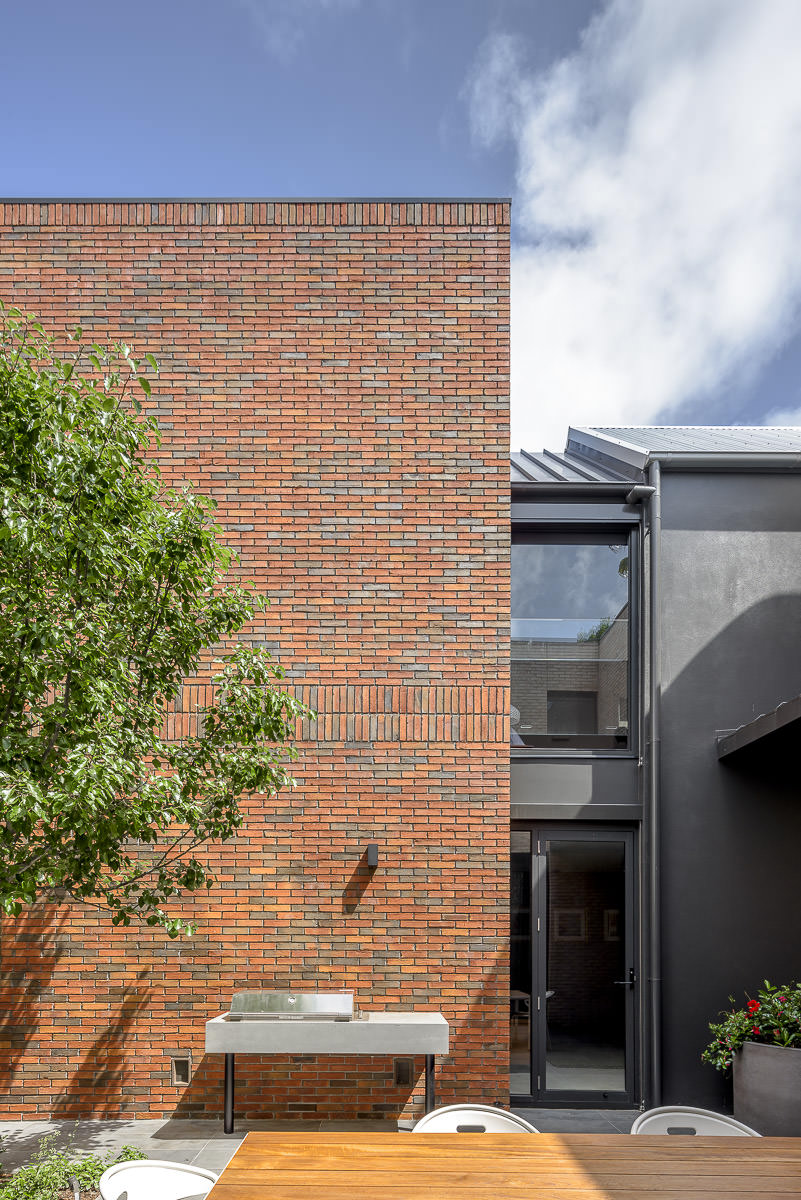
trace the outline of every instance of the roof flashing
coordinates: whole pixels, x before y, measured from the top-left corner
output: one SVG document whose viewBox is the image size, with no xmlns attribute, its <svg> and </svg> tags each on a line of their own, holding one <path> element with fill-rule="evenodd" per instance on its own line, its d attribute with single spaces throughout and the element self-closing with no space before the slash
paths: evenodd
<svg viewBox="0 0 801 1200">
<path fill-rule="evenodd" d="M 659 462 L 665 470 L 720 472 L 801 472 L 801 426 L 675 426 L 577 427 L 569 426 L 565 451 L 561 455 L 547 449 L 535 454 L 524 449 L 512 455 L 512 484 L 521 486 L 592 487 L 620 483 L 632 486 L 643 483 L 650 463 Z"/>
</svg>

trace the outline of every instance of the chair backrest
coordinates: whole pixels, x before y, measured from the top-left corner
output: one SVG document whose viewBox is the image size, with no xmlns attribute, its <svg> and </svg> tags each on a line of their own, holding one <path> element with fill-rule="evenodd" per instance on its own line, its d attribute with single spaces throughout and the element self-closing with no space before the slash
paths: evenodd
<svg viewBox="0 0 801 1200">
<path fill-rule="evenodd" d="M 641 1114 L 633 1123 L 630 1134 L 644 1134 L 743 1136 L 761 1137 L 759 1133 L 731 1117 L 707 1110 L 690 1107 L 657 1107 Z"/>
<path fill-rule="evenodd" d="M 444 1107 L 427 1114 L 418 1121 L 414 1127 L 413 1132 L 508 1133 L 538 1133 L 537 1129 L 526 1121 L 512 1113 L 493 1107 L 481 1105 L 458 1104 Z"/>
<path fill-rule="evenodd" d="M 169 1161 L 148 1159 L 114 1164 L 103 1173 L 99 1182 L 99 1190 L 103 1200 L 162 1200 L 182 1200 L 187 1197 L 206 1196 L 218 1178 L 213 1172 L 197 1167 Z"/>
</svg>

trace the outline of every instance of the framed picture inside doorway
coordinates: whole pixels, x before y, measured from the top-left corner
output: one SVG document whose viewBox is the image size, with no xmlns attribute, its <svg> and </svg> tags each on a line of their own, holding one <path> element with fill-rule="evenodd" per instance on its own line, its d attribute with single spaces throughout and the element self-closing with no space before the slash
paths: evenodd
<svg viewBox="0 0 801 1200">
<path fill-rule="evenodd" d="M 605 909 L 603 914 L 604 922 L 604 941 L 609 942 L 616 942 L 620 940 L 619 924 L 620 916 L 620 909 Z"/>
<path fill-rule="evenodd" d="M 564 942 L 568 941 L 581 942 L 586 941 L 587 932 L 586 909 L 556 908 L 553 912 L 553 936 L 555 941 Z"/>
</svg>

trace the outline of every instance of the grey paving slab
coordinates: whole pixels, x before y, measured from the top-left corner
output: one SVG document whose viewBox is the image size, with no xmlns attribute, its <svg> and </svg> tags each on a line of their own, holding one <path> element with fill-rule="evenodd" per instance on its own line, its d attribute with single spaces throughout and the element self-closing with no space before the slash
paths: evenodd
<svg viewBox="0 0 801 1200">
<path fill-rule="evenodd" d="M 595 1133 L 613 1133 L 628 1132 L 639 1110 L 550 1109 L 514 1107 L 512 1111 L 526 1120 L 541 1132 L 563 1133 L 568 1132 Z"/>
<path fill-rule="evenodd" d="M 230 1134 L 227 1142 L 210 1141 L 201 1146 L 192 1160 L 193 1164 L 214 1172 L 218 1174 L 222 1172 L 241 1143 L 242 1137 Z"/>
<path fill-rule="evenodd" d="M 56 1134 L 55 1146 L 70 1146 L 76 1157 L 89 1153 L 113 1156 L 125 1145 L 135 1146 L 150 1157 L 198 1165 L 217 1172 L 223 1169 L 247 1132 L 257 1130 L 277 1132 L 326 1130 L 334 1132 L 407 1131 L 413 1127 L 413 1121 L 369 1120 L 314 1121 L 306 1120 L 238 1120 L 235 1134 L 225 1135 L 221 1121 L 182 1119 L 154 1120 L 87 1120 L 0 1122 L 0 1137 L 3 1149 L 2 1164 L 4 1172 L 13 1170 L 29 1161 L 47 1135 Z M 541 1109 L 515 1108 L 517 1112 L 542 1132 L 628 1132 L 638 1110 Z"/>
<path fill-rule="evenodd" d="M 626 1133 L 630 1133 L 631 1127 L 636 1117 L 640 1115 L 640 1110 L 634 1109 L 629 1110 L 612 1110 L 607 1113 L 608 1118 L 614 1126 L 616 1130 Z"/>
<path fill-rule="evenodd" d="M 151 1143 L 144 1144 L 137 1147 L 145 1152 L 149 1158 L 179 1163 L 188 1164 L 195 1162 L 199 1153 L 207 1143 L 196 1140 L 174 1140 L 167 1143 L 161 1143 L 158 1148 Z"/>
<path fill-rule="evenodd" d="M 394 1132 L 398 1130 L 400 1123 L 395 1121 L 363 1120 L 326 1121 L 321 1123 L 320 1128 L 332 1132 Z"/>
<path fill-rule="evenodd" d="M 161 1156 L 153 1151 L 153 1138 L 157 1131 L 166 1123 L 162 1120 L 123 1120 L 117 1121 L 95 1120 L 55 1120 L 47 1122 L 0 1122 L 0 1137 L 3 1149 L 2 1164 L 6 1171 L 28 1162 L 41 1145 L 43 1138 L 55 1135 L 53 1146 L 60 1148 L 70 1147 L 77 1156 L 90 1153 L 113 1156 L 125 1145 L 132 1145 L 153 1157 Z M 190 1144 L 190 1139 L 183 1138 L 184 1143 Z M 176 1146 L 177 1154 L 183 1150 Z"/>
<path fill-rule="evenodd" d="M 171 1119 L 157 1122 L 158 1127 L 150 1136 L 154 1143 L 164 1143 L 174 1140 L 192 1139 L 197 1140 L 224 1139 L 239 1135 L 249 1131 L 295 1131 L 305 1129 L 320 1129 L 321 1121 L 275 1120 L 251 1120 L 237 1119 L 235 1135 L 228 1135 L 224 1133 L 222 1121 L 214 1120 L 198 1120 Z"/>
</svg>

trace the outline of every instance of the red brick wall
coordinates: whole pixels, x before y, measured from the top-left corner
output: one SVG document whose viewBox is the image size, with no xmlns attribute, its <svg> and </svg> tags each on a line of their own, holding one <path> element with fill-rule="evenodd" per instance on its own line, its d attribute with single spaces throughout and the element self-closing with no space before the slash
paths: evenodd
<svg viewBox="0 0 801 1200">
<path fill-rule="evenodd" d="M 9 1069 L 3 1115 L 220 1115 L 221 1056 L 204 1057 L 204 1020 L 225 1008 L 233 989 L 250 986 L 353 988 L 360 1007 L 439 1008 L 451 1023 L 452 1051 L 439 1070 L 439 1099 L 507 1100 L 508 1011 L 508 206 L 501 203 L 38 203 L 0 204 L 0 295 L 60 331 L 79 322 L 93 341 L 123 338 L 162 362 L 153 402 L 165 434 L 162 459 L 172 479 L 188 479 L 217 498 L 222 527 L 273 606 L 256 628 L 321 715 L 303 734 L 297 790 L 247 802 L 248 821 L 240 837 L 209 850 L 222 882 L 209 896 L 185 906 L 200 924 L 195 939 L 176 943 L 149 929 L 114 930 L 108 922 L 79 909 L 30 912 L 3 927 L 2 1051 Z M 391 1059 L 239 1058 L 236 1111 L 255 1116 L 411 1115 L 420 1111 L 423 1090 L 393 1087 Z M 192 1051 L 195 1075 L 187 1088 L 169 1086 L 169 1052 Z M 380 843 L 380 865 L 369 876 L 361 856 L 369 840 Z"/>
</svg>

